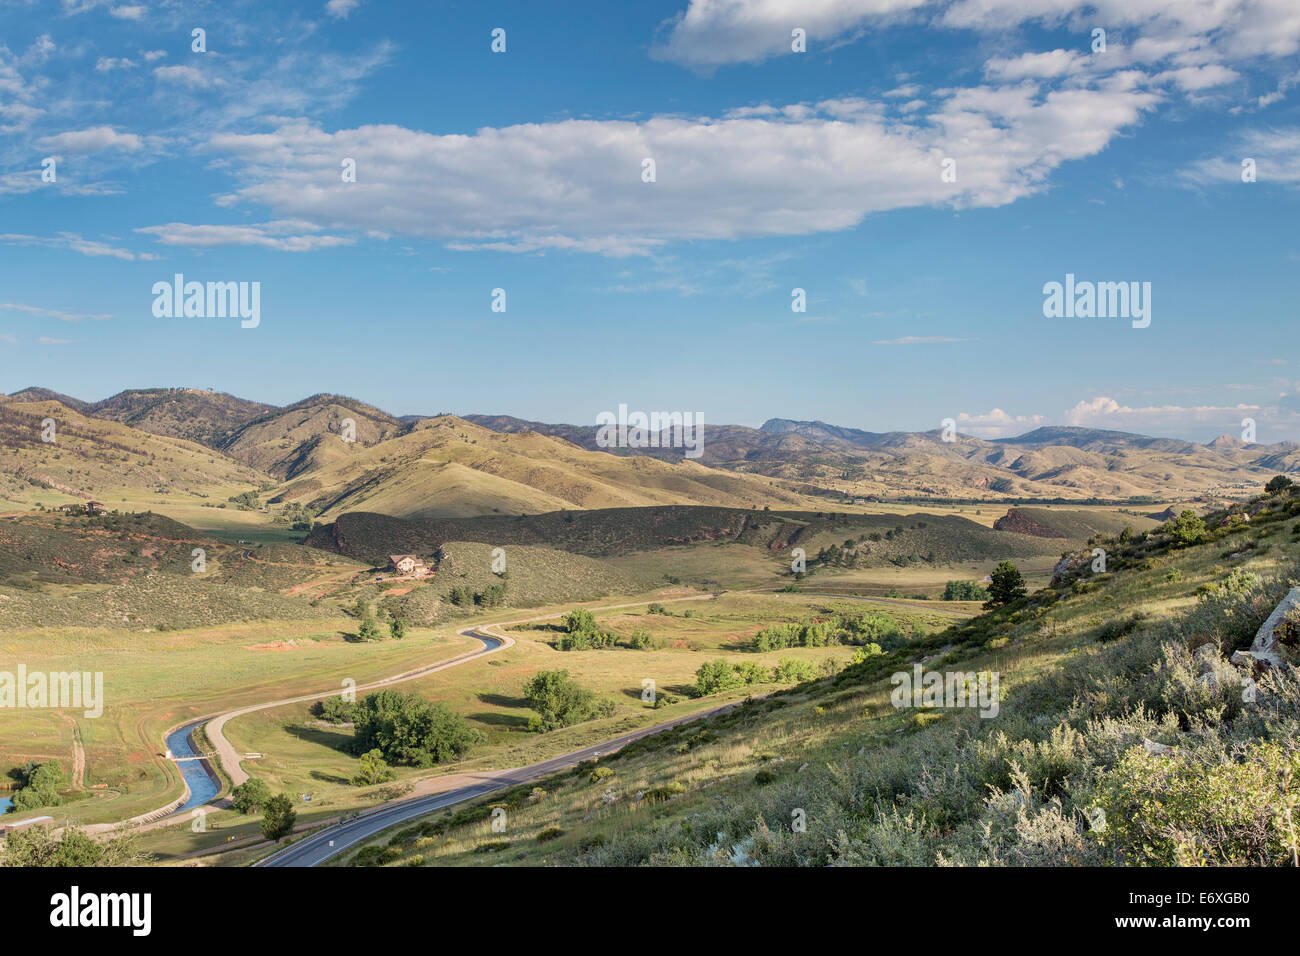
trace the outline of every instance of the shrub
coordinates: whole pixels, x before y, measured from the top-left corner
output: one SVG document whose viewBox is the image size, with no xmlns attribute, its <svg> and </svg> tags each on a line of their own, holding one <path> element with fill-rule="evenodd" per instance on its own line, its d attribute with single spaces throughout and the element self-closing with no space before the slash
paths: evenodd
<svg viewBox="0 0 1300 956">
<path fill-rule="evenodd" d="M 1300 754 L 1287 752 L 1276 742 L 1249 744 L 1240 761 L 1207 765 L 1201 760 L 1178 753 L 1154 758 L 1140 748 L 1132 748 L 1100 781 L 1097 798 L 1107 823 L 1101 834 L 1102 842 L 1114 851 L 1121 861 L 1134 865 L 1186 866 L 1193 865 L 1287 865 L 1294 860 L 1296 837 L 1284 810 L 1300 799 Z"/>
<path fill-rule="evenodd" d="M 644 794 L 645 801 L 652 804 L 665 802 L 675 796 L 686 792 L 686 787 L 679 782 L 674 781 L 667 784 L 649 789 Z"/>
<path fill-rule="evenodd" d="M 358 787 L 369 786 L 391 781 L 396 777 L 395 771 L 387 764 L 381 750 L 375 748 L 362 755 L 358 771 L 351 779 L 351 783 Z"/>
<path fill-rule="evenodd" d="M 22 782 L 12 799 L 15 812 L 25 812 L 46 807 L 58 806 L 62 802 L 59 792 L 64 784 L 64 775 L 59 761 L 49 761 L 42 763 L 29 762 L 19 773 Z"/>
<path fill-rule="evenodd" d="M 523 694 L 529 705 L 538 714 L 535 720 L 529 724 L 538 730 L 547 731 L 595 719 L 612 716 L 615 708 L 613 701 L 599 699 L 594 692 L 582 687 L 570 678 L 567 670 L 540 671 L 524 685 Z"/>
<path fill-rule="evenodd" d="M 232 808 L 238 812 L 245 815 L 257 812 L 269 801 L 272 795 L 270 789 L 262 779 L 249 777 L 249 779 L 232 790 Z"/>
<path fill-rule="evenodd" d="M 708 696 L 740 685 L 742 681 L 735 667 L 724 659 L 719 658 L 701 665 L 697 670 L 693 692 L 696 697 Z"/>
<path fill-rule="evenodd" d="M 536 838 L 537 842 L 548 842 L 557 839 L 565 833 L 563 829 L 557 826 L 552 826 L 543 829 L 537 834 Z"/>
<path fill-rule="evenodd" d="M 356 705 L 341 696 L 330 696 L 313 703 L 311 710 L 313 715 L 323 720 L 333 723 L 350 723 L 353 719 Z"/>
<path fill-rule="evenodd" d="M 483 736 L 468 725 L 462 717 L 441 704 L 430 702 L 414 694 L 405 694 L 392 690 L 384 690 L 369 695 L 357 705 L 354 718 L 354 746 L 359 753 L 378 750 L 388 763 L 423 767 L 463 758 Z"/>
<path fill-rule="evenodd" d="M 946 601 L 985 601 L 989 599 L 989 592 L 975 581 L 948 581 L 942 599 Z"/>
<path fill-rule="evenodd" d="M 810 662 L 794 658 L 782 658 L 773 669 L 773 679 L 779 683 L 803 683 L 818 678 L 817 668 Z"/>
<path fill-rule="evenodd" d="M 1186 547 L 1198 543 L 1206 537 L 1206 528 L 1203 520 L 1191 509 L 1186 509 L 1180 513 L 1176 519 L 1168 525 L 1169 533 L 1176 544 Z"/>
</svg>

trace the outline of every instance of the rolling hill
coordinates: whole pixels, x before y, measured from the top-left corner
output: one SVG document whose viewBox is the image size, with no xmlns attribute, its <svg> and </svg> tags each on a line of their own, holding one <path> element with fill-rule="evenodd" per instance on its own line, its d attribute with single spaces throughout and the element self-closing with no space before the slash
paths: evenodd
<svg viewBox="0 0 1300 956">
<path fill-rule="evenodd" d="M 90 416 L 119 422 L 149 433 L 187 440 L 217 448 L 240 426 L 272 410 L 272 406 L 242 399 L 223 393 L 187 388 L 129 389 L 102 401 L 83 406 L 80 410 Z"/>
<path fill-rule="evenodd" d="M 19 499 L 31 488 L 46 488 L 80 499 L 98 498 L 110 506 L 115 492 L 146 489 L 167 494 L 198 494 L 210 489 L 257 484 L 264 477 L 244 465 L 196 443 L 158 435 L 115 422 L 91 417 L 54 401 L 27 402 L 9 399 L 0 404 L 0 496 Z"/>
<path fill-rule="evenodd" d="M 495 432 L 449 415 L 421 420 L 408 431 L 368 447 L 333 439 L 322 442 L 311 468 L 299 472 L 275 492 L 275 501 L 299 501 L 327 519 L 357 509 L 404 517 L 452 517 L 499 513 L 514 514 L 583 509 L 689 504 L 739 508 L 816 506 L 817 500 L 778 483 L 684 461 L 673 463 L 642 456 L 624 457 L 584 450 L 566 441 L 528 431 L 511 434 Z"/>
<path fill-rule="evenodd" d="M 359 450 L 405 433 L 409 426 L 380 410 L 353 399 L 327 394 L 318 394 L 283 408 L 272 408 L 238 428 L 216 446 L 225 454 L 276 478 L 285 479 L 351 459 Z M 354 440 L 345 442 L 344 435 L 350 435 Z M 353 430 L 344 431 L 349 421 Z"/>
<path fill-rule="evenodd" d="M 1274 474 L 1300 472 L 1300 444 L 1247 445 L 1226 435 L 1207 444 L 1096 429 L 1047 426 L 1013 438 L 943 441 L 940 432 L 872 432 L 822 422 L 774 418 L 760 426 L 707 425 L 702 458 L 690 460 L 677 448 L 607 449 L 598 447 L 596 426 L 548 424 L 505 415 L 394 416 L 356 399 L 322 393 L 281 408 L 200 389 L 132 389 L 93 404 L 31 386 L 0 403 L 15 412 L 50 402 L 68 411 L 74 430 L 107 421 L 129 430 L 98 433 L 102 440 L 142 445 L 141 435 L 198 443 L 210 450 L 203 462 L 213 481 L 194 468 L 156 469 L 157 485 L 175 491 L 205 484 L 275 485 L 276 502 L 303 504 L 328 519 L 353 509 L 408 517 L 447 517 L 683 504 L 729 507 L 815 508 L 835 499 L 1102 500 L 1196 501 L 1207 506 L 1244 496 Z M 73 476 L 70 461 L 49 456 L 38 479 L 76 496 L 102 495 L 115 486 L 106 474 Z M 4 469 L 20 484 L 34 474 L 29 441 L 24 463 L 12 457 Z M 120 483 L 141 488 L 155 480 L 130 467 Z"/>
</svg>

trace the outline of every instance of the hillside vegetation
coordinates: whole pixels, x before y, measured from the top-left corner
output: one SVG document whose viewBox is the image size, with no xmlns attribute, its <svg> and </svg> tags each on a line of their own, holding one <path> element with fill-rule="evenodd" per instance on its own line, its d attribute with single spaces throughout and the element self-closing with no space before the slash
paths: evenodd
<svg viewBox="0 0 1300 956">
<path fill-rule="evenodd" d="M 1070 563 L 1050 587 L 939 632 L 867 654 L 838 674 L 751 702 L 721 717 L 647 738 L 593 764 L 462 807 L 440 812 L 364 848 L 353 862 L 393 865 L 465 865 L 485 862 L 561 865 L 1296 865 L 1300 860 L 1300 676 L 1296 671 L 1298 619 L 1279 632 L 1292 665 L 1260 671 L 1229 664 L 1299 577 L 1300 497 L 1292 489 L 1232 509 L 1101 544 L 1111 555 L 1106 574 L 1093 574 L 1087 562 Z M 983 719 L 975 708 L 894 706 L 891 676 L 919 663 L 927 671 L 1000 674 L 996 713 Z M 506 834 L 490 832 L 490 806 L 508 806 L 510 825 Z"/>
</svg>

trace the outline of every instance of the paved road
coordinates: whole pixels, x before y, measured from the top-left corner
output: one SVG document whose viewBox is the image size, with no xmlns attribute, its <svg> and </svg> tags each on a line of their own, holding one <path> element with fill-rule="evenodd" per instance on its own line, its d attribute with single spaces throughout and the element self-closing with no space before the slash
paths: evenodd
<svg viewBox="0 0 1300 956">
<path fill-rule="evenodd" d="M 538 779 L 617 750 L 632 741 L 664 731 L 680 724 L 705 718 L 739 706 L 735 702 L 679 718 L 524 767 L 469 775 L 479 777 L 481 781 L 441 793 L 394 802 L 349 821 L 328 827 L 281 850 L 253 865 L 273 867 L 307 867 L 317 865 L 385 829 L 437 810 L 499 790 Z"/>
<path fill-rule="evenodd" d="M 378 689 L 411 680 L 466 663 L 479 657 L 513 646 L 516 641 L 500 630 L 505 627 L 562 617 L 562 612 L 464 628 L 456 632 L 462 636 L 472 637 L 484 643 L 482 648 L 438 663 L 423 666 L 354 687 L 357 692 Z M 224 736 L 224 725 L 233 718 L 264 709 L 320 699 L 338 694 L 337 689 L 264 702 L 201 718 L 196 722 L 204 724 L 206 736 L 214 748 L 215 754 L 233 787 L 245 782 L 250 775 L 241 767 L 242 756 Z M 131 825 L 143 830 L 172 825 L 185 818 L 174 811 L 189 797 L 188 788 L 181 800 L 125 821 L 92 825 L 85 828 L 92 833 L 105 833 Z M 671 598 L 659 598 L 660 603 L 677 603 L 713 599 L 711 594 Z M 642 606 L 650 602 L 639 601 L 627 603 L 592 607 L 593 612 Z M 633 739 L 657 728 L 651 728 L 627 739 Z M 512 773 L 516 771 L 500 771 L 492 773 Z M 372 813 L 384 812 L 382 807 Z"/>
<path fill-rule="evenodd" d="M 244 783 L 250 775 L 241 766 L 242 756 L 224 736 L 224 727 L 229 720 L 256 711 L 338 695 L 340 691 L 336 689 L 251 705 L 220 714 L 206 724 L 205 733 L 233 787 Z M 493 635 L 486 628 L 481 632 L 475 628 L 468 628 L 457 632 L 463 636 L 472 636 L 483 642 L 482 648 L 436 664 L 421 667 L 382 679 L 355 686 L 354 691 L 361 692 L 378 689 L 421 677 L 462 664 L 478 657 L 514 645 L 514 640 L 503 634 Z"/>
</svg>

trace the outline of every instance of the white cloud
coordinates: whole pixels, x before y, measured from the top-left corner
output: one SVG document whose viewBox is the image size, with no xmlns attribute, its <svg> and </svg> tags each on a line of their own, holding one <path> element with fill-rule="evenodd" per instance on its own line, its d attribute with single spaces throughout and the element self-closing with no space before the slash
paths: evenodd
<svg viewBox="0 0 1300 956">
<path fill-rule="evenodd" d="M 316 231 L 316 227 L 309 223 L 292 221 L 278 221 L 245 226 L 223 225 L 197 225 L 175 222 L 162 225 L 139 228 L 136 232 L 149 235 L 164 244 L 199 248 L 229 245 L 252 245 L 284 251 L 300 252 L 353 244 L 354 240 L 337 236 L 303 234 Z"/>
<path fill-rule="evenodd" d="M 1089 400 L 1081 401 L 1064 414 L 1066 425 L 1092 427 L 1143 433 L 1182 434 L 1234 433 L 1240 431 L 1243 417 L 1252 417 L 1262 421 L 1274 419 L 1265 407 L 1255 404 L 1185 406 L 1169 405 L 1134 407 L 1123 405 L 1112 397 L 1098 396 Z"/>
<path fill-rule="evenodd" d="M 142 19 L 147 10 L 143 5 L 125 4 L 120 6 L 112 7 L 109 12 L 111 16 L 120 19 L 136 21 Z"/>
<path fill-rule="evenodd" d="M 1049 52 L 1028 53 L 1012 58 L 993 58 L 985 63 L 985 72 L 992 77 L 1009 81 L 1016 81 L 1028 78 L 1055 78 L 1080 73 L 1088 64 L 1088 56 L 1078 52 L 1057 49 Z"/>
<path fill-rule="evenodd" d="M 1300 126 L 1287 129 L 1259 129 L 1250 131 L 1237 138 L 1227 156 L 1202 159 L 1191 164 L 1179 172 L 1179 176 L 1185 184 L 1201 187 L 1220 184 L 1232 184 L 1245 188 L 1251 188 L 1242 183 L 1242 161 L 1249 158 L 1255 160 L 1257 184 L 1275 183 L 1291 187 L 1300 187 Z"/>
<path fill-rule="evenodd" d="M 79 313 L 14 303 L 0 303 L 0 311 L 15 311 L 37 316 L 54 318 L 60 321 L 74 323 L 87 319 L 94 320 L 105 320 L 112 317 L 108 314 Z"/>
<path fill-rule="evenodd" d="M 791 31 L 797 27 L 805 30 L 809 49 L 831 43 L 873 20 L 880 21 L 900 16 L 925 5 L 929 0 L 691 0 L 687 9 L 660 26 L 665 37 L 651 48 L 652 56 L 697 67 L 711 67 L 730 63 L 751 62 L 791 52 Z"/>
<path fill-rule="evenodd" d="M 1124 55 L 1134 62 L 1151 62 L 1204 45 L 1228 57 L 1283 57 L 1300 52 L 1300 5 L 1291 0 L 1057 0 L 688 0 L 686 8 L 661 26 L 661 40 L 651 49 L 654 56 L 694 67 L 708 68 L 731 63 L 759 61 L 771 56 L 790 53 L 790 32 L 795 26 L 806 29 L 810 50 L 851 39 L 861 32 L 910 18 L 950 28 L 1002 33 L 1031 22 L 1050 27 L 1064 26 L 1081 34 L 1086 48 L 1092 27 L 1103 25 L 1110 33 L 1107 56 L 1115 59 L 1116 42 L 1128 32 L 1138 32 L 1138 38 Z M 1061 76 L 1078 64 L 1069 53 L 1056 51 L 1020 65 L 1025 69 L 1058 69 L 1066 72 L 1026 74 L 1036 76 Z"/>
<path fill-rule="evenodd" d="M 47 150 L 56 150 L 74 154 L 86 154 L 108 149 L 112 149 L 133 152 L 141 148 L 142 142 L 139 136 L 133 133 L 120 133 L 108 126 L 100 126 L 76 131 L 70 131 L 51 136 L 44 137 L 37 141 L 39 148 Z"/>
<path fill-rule="evenodd" d="M 481 129 L 471 135 L 437 135 L 397 126 L 367 126 L 330 133 L 300 120 L 267 133 L 214 135 L 207 147 L 233 164 L 238 187 L 218 201 L 227 205 L 251 204 L 320 226 L 455 241 L 461 247 L 527 252 L 563 248 L 623 255 L 642 253 L 668 241 L 802 235 L 852 228 L 874 212 L 922 206 L 999 206 L 1040 191 L 1051 171 L 1065 161 L 1096 154 L 1156 101 L 1156 95 L 1139 91 L 1078 89 L 1040 94 L 1023 84 L 1014 88 L 986 87 L 951 92 L 930 113 L 907 122 L 882 118 L 867 100 L 837 100 L 788 106 L 763 115 L 714 118 L 655 117 L 642 122 L 575 120 Z M 340 158 L 356 158 L 358 183 L 341 183 Z M 958 160 L 957 184 L 942 182 L 941 163 L 949 155 Z M 641 182 L 643 158 L 656 161 L 656 182 Z"/>
<path fill-rule="evenodd" d="M 328 0 L 325 6 L 326 13 L 332 18 L 337 19 L 347 19 L 351 12 L 359 6 L 360 0 Z"/>
<path fill-rule="evenodd" d="M 192 89 L 206 89 L 223 85 L 223 81 L 218 77 L 212 76 L 201 71 L 195 67 L 178 65 L 154 68 L 154 75 L 163 82 L 182 86 Z"/>
<path fill-rule="evenodd" d="M 128 58 L 111 58 L 101 57 L 97 60 L 95 68 L 97 72 L 109 72 L 116 69 L 133 69 L 138 65 Z"/>
<path fill-rule="evenodd" d="M 1041 415 L 1012 415 L 1000 408 L 996 407 L 986 413 L 969 414 L 963 412 L 956 417 L 957 429 L 961 433 L 983 438 L 994 438 L 1014 436 L 1048 423 L 1046 417 Z"/>
<path fill-rule="evenodd" d="M 155 255 L 148 253 L 136 253 L 95 240 L 86 239 L 78 234 L 69 232 L 61 232 L 55 236 L 44 237 L 21 234 L 0 234 L 0 243 L 22 245 L 31 245 L 65 249 L 92 257 L 110 257 L 128 261 L 147 261 L 157 259 Z"/>
<path fill-rule="evenodd" d="M 1185 67 L 1160 73 L 1155 78 L 1156 82 L 1170 81 L 1185 91 L 1196 92 L 1223 85 L 1241 79 L 1240 75 L 1236 71 L 1218 64 L 1210 64 L 1205 66 Z"/>
</svg>

